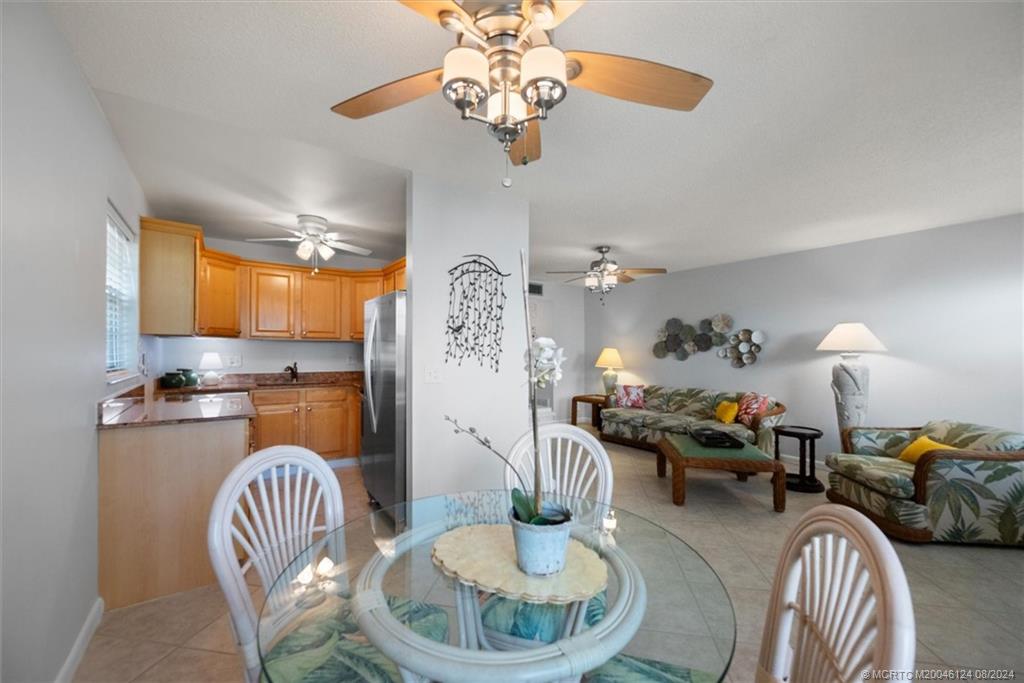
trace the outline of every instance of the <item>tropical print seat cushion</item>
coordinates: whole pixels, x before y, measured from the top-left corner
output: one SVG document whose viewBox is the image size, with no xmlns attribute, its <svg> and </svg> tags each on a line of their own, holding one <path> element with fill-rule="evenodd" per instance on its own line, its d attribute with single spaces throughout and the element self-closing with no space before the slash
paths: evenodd
<svg viewBox="0 0 1024 683">
<path fill-rule="evenodd" d="M 727 433 L 749 443 L 755 443 L 755 434 L 748 426 L 738 423 L 725 424 L 713 419 L 707 419 L 705 420 L 699 420 L 693 423 L 692 428 L 710 428 Z"/>
<path fill-rule="evenodd" d="M 935 441 L 961 449 L 1000 451 L 1009 451 L 1024 450 L 1024 434 L 982 425 L 948 420 L 927 422 L 914 436 L 927 436 Z"/>
<path fill-rule="evenodd" d="M 527 640 L 550 643 L 561 637 L 567 606 L 563 605 L 528 603 L 491 594 L 485 601 L 481 609 L 482 622 L 486 628 Z M 604 616 L 607 602 L 607 590 L 600 593 L 588 602 L 585 617 L 585 625 L 590 626 L 596 625 Z"/>
<path fill-rule="evenodd" d="M 646 419 L 660 414 L 648 410 L 633 408 L 611 408 L 602 410 L 601 415 L 603 422 L 617 422 L 639 426 L 643 425 Z"/>
<path fill-rule="evenodd" d="M 668 400 L 667 411 L 675 413 L 681 413 L 689 415 L 694 415 L 698 417 L 705 417 L 704 412 L 710 399 L 708 395 L 712 393 L 703 389 L 695 388 L 686 388 L 684 389 L 677 389 L 670 392 Z"/>
<path fill-rule="evenodd" d="M 656 412 L 664 412 L 668 410 L 668 400 L 671 392 L 664 387 L 659 385 L 646 385 L 643 390 L 644 396 L 644 408 Z"/>
<path fill-rule="evenodd" d="M 347 600 L 329 600 L 307 612 L 305 623 L 283 637 L 268 654 L 264 661 L 264 666 L 272 680 L 355 683 L 359 682 L 382 683 L 401 683 L 402 679 L 395 664 L 372 645 L 360 631 Z M 443 608 L 430 604 L 387 595 L 387 603 L 394 617 L 420 635 L 445 644 L 448 640 L 448 617 Z"/>
<path fill-rule="evenodd" d="M 643 425 L 647 427 L 665 432 L 676 433 L 687 433 L 692 426 L 698 422 L 698 418 L 692 416 L 674 413 L 662 413 L 660 414 L 652 415 L 645 418 Z"/>
<path fill-rule="evenodd" d="M 712 683 L 718 681 L 719 677 L 710 673 L 681 667 L 664 662 L 628 655 L 619 654 L 597 669 L 586 674 L 582 679 L 589 683 Z"/>
<path fill-rule="evenodd" d="M 915 470 L 915 465 L 899 459 L 885 456 L 877 456 L 835 453 L 826 456 L 825 463 L 834 472 L 882 494 L 905 499 L 912 499 L 915 493 L 913 478 Z"/>
<path fill-rule="evenodd" d="M 916 529 L 929 529 L 928 508 L 908 499 L 887 496 L 833 471 L 828 474 L 829 487 L 847 499 L 876 514 L 899 525 Z"/>
</svg>

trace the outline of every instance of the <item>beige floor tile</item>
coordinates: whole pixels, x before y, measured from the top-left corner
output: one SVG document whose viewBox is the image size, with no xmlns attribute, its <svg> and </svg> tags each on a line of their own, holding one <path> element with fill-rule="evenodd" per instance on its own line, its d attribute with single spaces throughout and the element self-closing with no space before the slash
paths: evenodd
<svg viewBox="0 0 1024 683">
<path fill-rule="evenodd" d="M 635 656 L 664 662 L 691 669 L 695 669 L 717 675 L 724 671 L 725 663 L 718 651 L 712 637 L 688 635 L 682 638 L 678 633 L 668 633 L 645 629 L 641 629 L 631 643 L 625 648 L 624 653 Z"/>
<path fill-rule="evenodd" d="M 980 668 L 1012 668 L 1018 671 L 1024 670 L 1024 647 L 1019 639 L 978 612 L 954 608 L 914 605 L 918 637 L 928 648 L 948 663 Z"/>
<path fill-rule="evenodd" d="M 226 613 L 187 641 L 184 646 L 188 648 L 206 650 L 230 654 L 238 654 L 228 615 Z M 257 608 L 257 615 L 260 609 Z"/>
<path fill-rule="evenodd" d="M 732 648 L 732 656 L 728 670 L 729 680 L 738 683 L 750 683 L 755 680 L 760 650 L 760 642 L 744 641 L 737 640 L 734 644 L 730 639 L 716 639 L 715 643 L 722 657 L 728 658 Z"/>
<path fill-rule="evenodd" d="M 140 683 L 238 683 L 243 680 L 244 672 L 241 659 L 237 655 L 183 648 L 178 648 L 135 680 Z"/>
<path fill-rule="evenodd" d="M 150 642 L 140 642 L 97 635 L 92 639 L 74 678 L 75 683 L 128 683 L 148 669 L 175 649 L 173 645 Z"/>
<path fill-rule="evenodd" d="M 180 645 L 227 612 L 226 603 L 218 586 L 213 585 L 139 604 L 106 612 L 97 631 L 101 635 L 132 640 L 145 640 Z"/>
</svg>

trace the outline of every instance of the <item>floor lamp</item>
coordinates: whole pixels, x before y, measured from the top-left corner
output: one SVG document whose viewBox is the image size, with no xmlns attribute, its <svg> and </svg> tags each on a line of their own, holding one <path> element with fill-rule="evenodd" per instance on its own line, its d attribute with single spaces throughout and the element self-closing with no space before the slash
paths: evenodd
<svg viewBox="0 0 1024 683">
<path fill-rule="evenodd" d="M 839 352 L 842 360 L 833 366 L 831 385 L 835 398 L 840 436 L 847 427 L 864 426 L 868 407 L 869 383 L 869 367 L 858 362 L 860 352 L 875 352 L 887 350 L 880 340 L 862 322 L 838 323 L 825 337 L 817 347 L 819 351 Z"/>
</svg>

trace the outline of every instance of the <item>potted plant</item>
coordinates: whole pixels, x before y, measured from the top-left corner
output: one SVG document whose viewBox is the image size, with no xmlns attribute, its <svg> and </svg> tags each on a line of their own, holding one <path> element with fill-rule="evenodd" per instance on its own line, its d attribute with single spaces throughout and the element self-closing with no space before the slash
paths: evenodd
<svg viewBox="0 0 1024 683">
<path fill-rule="evenodd" d="M 525 252 L 521 250 L 521 261 L 524 309 L 528 343 L 525 356 L 528 381 L 534 460 L 534 480 L 531 489 L 507 459 L 492 446 L 489 438 L 481 436 L 474 427 L 464 428 L 455 420 L 446 415 L 447 420 L 455 425 L 456 433 L 467 433 L 509 465 L 523 487 L 512 490 L 512 507 L 509 514 L 519 570 L 536 577 L 558 574 L 564 567 L 571 526 L 571 511 L 554 501 L 545 501 L 543 497 L 537 409 L 537 389 L 556 384 L 561 378 L 561 366 L 565 356 L 553 339 L 544 337 L 533 339 L 529 308 L 527 267 Z"/>
</svg>

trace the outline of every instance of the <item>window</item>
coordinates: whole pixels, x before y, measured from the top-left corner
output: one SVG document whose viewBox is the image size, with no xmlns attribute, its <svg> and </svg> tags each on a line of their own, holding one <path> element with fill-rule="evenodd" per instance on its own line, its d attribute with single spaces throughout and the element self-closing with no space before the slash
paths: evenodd
<svg viewBox="0 0 1024 683">
<path fill-rule="evenodd" d="M 135 237 L 111 205 L 107 218 L 106 239 L 106 370 L 108 382 L 116 381 L 137 375 L 138 316 L 137 255 Z"/>
</svg>

